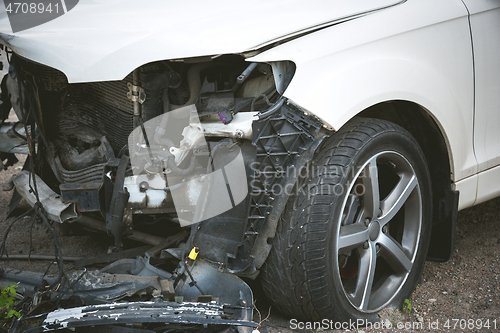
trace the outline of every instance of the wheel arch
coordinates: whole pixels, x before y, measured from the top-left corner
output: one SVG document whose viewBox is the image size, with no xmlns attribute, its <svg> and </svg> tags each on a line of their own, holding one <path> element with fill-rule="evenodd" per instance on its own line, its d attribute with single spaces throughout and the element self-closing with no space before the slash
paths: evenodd
<svg viewBox="0 0 500 333">
<path fill-rule="evenodd" d="M 423 151 L 426 158 L 431 175 L 433 193 L 437 194 L 438 199 L 443 197 L 439 193 L 445 190 L 451 190 L 453 167 L 451 152 L 449 145 L 443 133 L 438 124 L 426 109 L 417 103 L 401 100 L 393 100 L 376 104 L 360 112 L 356 117 L 367 117 L 390 121 L 399 125 L 407 130 L 417 141 Z"/>
<path fill-rule="evenodd" d="M 458 208 L 458 193 L 453 190 L 452 186 L 453 182 L 451 177 L 453 164 L 450 147 L 439 125 L 426 108 L 414 102 L 402 100 L 391 100 L 374 105 L 360 112 L 356 117 L 367 117 L 390 121 L 406 129 L 415 138 L 423 152 L 429 168 L 432 186 L 433 200 L 433 215 L 431 240 L 428 259 L 445 262 L 451 256 L 453 249 L 456 219 L 456 215 Z"/>
</svg>

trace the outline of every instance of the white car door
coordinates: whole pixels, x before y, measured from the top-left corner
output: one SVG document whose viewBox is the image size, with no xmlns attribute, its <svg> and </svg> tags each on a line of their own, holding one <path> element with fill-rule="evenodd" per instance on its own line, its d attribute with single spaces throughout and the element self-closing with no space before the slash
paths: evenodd
<svg viewBox="0 0 500 333">
<path fill-rule="evenodd" d="M 478 187 L 476 204 L 500 195 L 500 61 L 500 0 L 463 0 L 470 13 L 470 20 L 473 44 L 475 71 L 475 111 L 474 144 L 476 156 L 478 163 Z"/>
</svg>

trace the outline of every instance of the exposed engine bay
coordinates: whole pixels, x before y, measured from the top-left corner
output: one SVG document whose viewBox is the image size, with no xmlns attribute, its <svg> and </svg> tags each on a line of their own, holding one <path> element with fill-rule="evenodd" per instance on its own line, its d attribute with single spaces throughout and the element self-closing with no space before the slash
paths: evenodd
<svg viewBox="0 0 500 333">
<path fill-rule="evenodd" d="M 41 274 L 5 270 L 0 277 L 2 281 L 19 282 L 24 291 L 26 315 L 12 326 L 11 332 L 37 332 L 65 329 L 78 330 L 89 326 L 122 327 L 134 325 L 134 332 L 160 332 L 200 330 L 214 331 L 236 327 L 243 332 L 257 326 L 252 320 L 253 297 L 251 289 L 240 277 L 256 278 L 270 251 L 268 239 L 274 237 L 277 223 L 301 171 L 328 133 L 321 120 L 282 96 L 295 71 L 293 62 L 249 63 L 240 55 L 148 63 L 138 68 L 120 81 L 77 83 L 69 84 L 63 72 L 26 60 L 9 51 L 9 72 L 3 79 L 0 112 L 0 148 L 5 166 L 13 165 L 16 154 L 29 154 L 24 169 L 11 180 L 16 189 L 9 207 L 15 207 L 23 198 L 34 208 L 29 212 L 38 215 L 50 227 L 54 223 L 77 223 L 107 232 L 112 237 L 110 253 L 123 251 L 123 238 L 131 238 L 154 246 L 145 257 L 119 260 L 98 271 L 91 272 L 84 268 L 71 274 L 62 274 L 63 254 L 56 251 L 61 274 L 50 278 Z M 11 108 L 16 112 L 19 123 L 4 122 Z M 35 318 L 42 320 L 39 327 L 27 329 L 26 323 Z M 54 243 L 57 250 L 57 234 Z"/>
</svg>

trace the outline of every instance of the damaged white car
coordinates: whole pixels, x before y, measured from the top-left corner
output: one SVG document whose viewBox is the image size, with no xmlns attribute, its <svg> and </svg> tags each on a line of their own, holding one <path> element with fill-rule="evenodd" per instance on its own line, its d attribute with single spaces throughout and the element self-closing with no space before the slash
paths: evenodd
<svg viewBox="0 0 500 333">
<path fill-rule="evenodd" d="M 134 332 L 252 330 L 253 295 L 243 278 L 260 279 L 265 291 L 278 310 L 290 317 L 310 320 L 331 319 L 337 322 L 378 320 L 377 312 L 386 307 L 399 307 L 414 290 L 426 259 L 445 261 L 452 256 L 457 211 L 499 195 L 500 117 L 500 2 L 482 0 L 272 1 L 229 2 L 153 1 L 61 1 L 65 13 L 45 23 L 21 30 L 14 24 L 11 7 L 0 8 L 0 41 L 8 58 L 8 73 L 1 82 L 0 149 L 5 166 L 12 165 L 16 154 L 29 154 L 24 170 L 13 178 L 12 209 L 23 197 L 45 223 L 78 223 L 108 232 L 114 252 L 122 251 L 125 236 L 154 246 L 145 257 L 122 259 L 98 271 L 81 270 L 62 275 L 63 253 L 56 251 L 61 273 L 51 278 L 32 273 L 4 270 L 1 281 L 21 282 L 26 310 L 10 331 L 83 330 L 90 325 L 116 331 L 133 324 Z M 13 107 L 20 122 L 4 122 Z M 32 318 L 41 318 L 40 326 L 26 328 Z"/>
</svg>

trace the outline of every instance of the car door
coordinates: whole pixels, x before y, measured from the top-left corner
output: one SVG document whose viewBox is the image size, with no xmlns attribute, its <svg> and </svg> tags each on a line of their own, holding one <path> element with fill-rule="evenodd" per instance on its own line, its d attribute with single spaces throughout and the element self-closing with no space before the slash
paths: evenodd
<svg viewBox="0 0 500 333">
<path fill-rule="evenodd" d="M 500 90 L 500 0 L 463 0 L 470 13 L 470 22 L 472 37 L 475 71 L 475 113 L 474 136 L 474 145 L 479 171 L 478 180 L 477 203 L 481 202 L 500 195 Z"/>
</svg>

